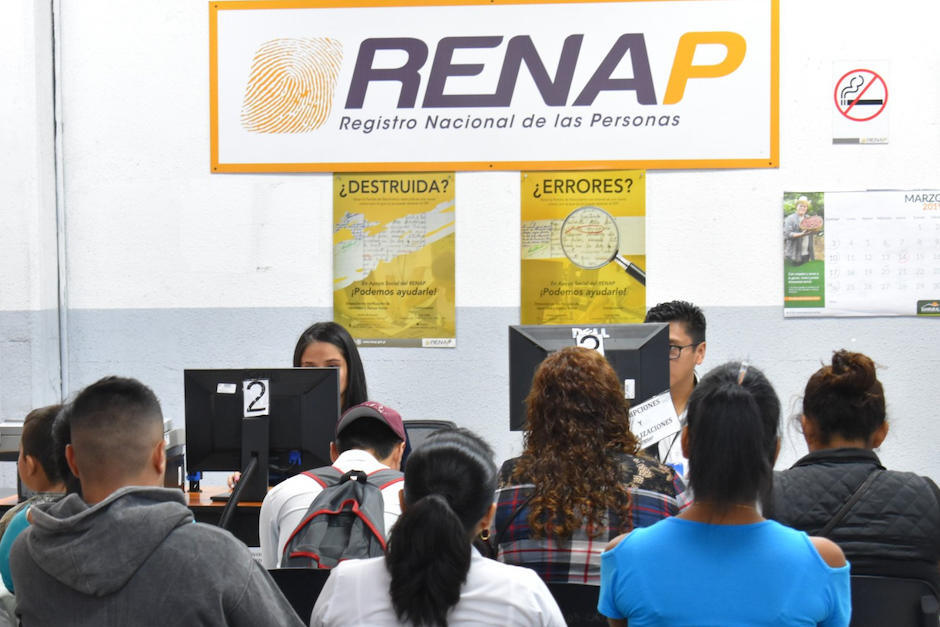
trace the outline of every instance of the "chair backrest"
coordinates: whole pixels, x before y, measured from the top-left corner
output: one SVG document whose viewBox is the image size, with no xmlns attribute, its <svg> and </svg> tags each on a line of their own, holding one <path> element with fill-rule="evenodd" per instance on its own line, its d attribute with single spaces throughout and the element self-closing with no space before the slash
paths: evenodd
<svg viewBox="0 0 940 627">
<path fill-rule="evenodd" d="M 851 579 L 852 607 L 852 619 L 849 627 L 938 627 L 938 594 L 931 584 L 923 580 L 880 576 L 854 575 Z"/>
<path fill-rule="evenodd" d="M 405 420 L 403 422 L 412 450 L 425 440 L 429 434 L 442 429 L 451 429 L 455 427 L 455 423 L 445 420 Z"/>
<path fill-rule="evenodd" d="M 311 616 L 313 607 L 330 573 L 330 569 L 296 568 L 276 568 L 268 571 L 303 623 L 308 624 Z"/>
<path fill-rule="evenodd" d="M 452 429 L 456 427 L 455 423 L 445 420 L 405 420 L 403 422 L 408 439 L 406 444 L 406 448 L 401 460 L 401 470 L 404 470 L 408 457 L 413 449 L 422 443 L 430 434 L 442 429 Z"/>
<path fill-rule="evenodd" d="M 547 583 L 548 588 L 558 604 L 569 627 L 581 627 L 608 626 L 607 619 L 597 611 L 599 587 L 594 585 L 571 583 Z"/>
</svg>

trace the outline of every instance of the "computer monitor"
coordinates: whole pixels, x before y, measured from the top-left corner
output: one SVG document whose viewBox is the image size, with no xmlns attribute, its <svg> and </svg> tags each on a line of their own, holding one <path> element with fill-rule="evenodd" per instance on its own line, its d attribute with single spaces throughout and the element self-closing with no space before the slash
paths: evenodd
<svg viewBox="0 0 940 627">
<path fill-rule="evenodd" d="M 331 464 L 328 444 L 333 440 L 340 410 L 339 373 L 338 368 L 288 368 L 276 369 L 184 370 L 187 472 L 204 471 L 244 471 L 254 458 L 256 471 L 242 477 L 240 497 L 242 501 L 261 501 L 267 492 L 269 472 L 286 477 L 307 469 Z"/>
<path fill-rule="evenodd" d="M 525 400 L 530 390 L 535 371 L 547 355 L 567 346 L 581 346 L 601 350 L 620 378 L 632 407 L 669 390 L 668 323 L 643 323 L 639 324 L 611 324 L 586 327 L 581 325 L 529 325 L 509 327 L 510 409 L 510 430 L 524 429 L 526 412 Z"/>
</svg>

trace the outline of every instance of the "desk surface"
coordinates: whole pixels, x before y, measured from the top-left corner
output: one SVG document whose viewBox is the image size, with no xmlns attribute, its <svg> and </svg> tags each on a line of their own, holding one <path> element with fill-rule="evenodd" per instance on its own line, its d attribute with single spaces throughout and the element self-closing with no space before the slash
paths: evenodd
<svg viewBox="0 0 940 627">
<path fill-rule="evenodd" d="M 189 508 L 221 508 L 226 505 L 227 501 L 212 501 L 211 497 L 217 494 L 224 493 L 229 491 L 226 486 L 202 486 L 202 492 L 187 492 L 188 504 Z M 260 508 L 262 502 L 252 502 L 240 501 L 238 507 L 256 508 Z"/>
<path fill-rule="evenodd" d="M 212 501 L 211 498 L 214 495 L 227 492 L 228 488 L 224 486 L 204 486 L 201 492 L 188 492 L 184 495 L 187 497 L 187 503 L 190 508 L 200 507 L 217 508 L 221 508 L 225 506 L 226 502 L 222 501 Z M 0 512 L 10 508 L 16 505 L 18 501 L 18 495 L 14 494 L 6 497 L 0 498 Z M 239 506 L 260 508 L 262 502 L 243 502 L 239 502 Z"/>
</svg>

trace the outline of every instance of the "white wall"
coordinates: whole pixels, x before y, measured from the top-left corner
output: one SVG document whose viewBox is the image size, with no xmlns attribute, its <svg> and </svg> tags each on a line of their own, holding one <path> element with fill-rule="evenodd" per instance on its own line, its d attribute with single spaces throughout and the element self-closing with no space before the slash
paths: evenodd
<svg viewBox="0 0 940 627">
<path fill-rule="evenodd" d="M 110 373 L 137 376 L 157 389 L 169 417 L 182 422 L 182 368 L 198 366 L 287 365 L 295 336 L 309 322 L 331 316 L 331 179 L 329 175 L 213 175 L 209 174 L 208 3 L 189 0 L 142 2 L 84 0 L 62 3 L 61 30 L 65 181 L 68 240 L 70 391 Z M 932 381 L 940 361 L 932 349 L 940 337 L 934 319 L 782 320 L 780 200 L 783 190 L 842 190 L 940 187 L 940 40 L 934 35 L 940 12 L 938 3 L 855 2 L 849 12 L 842 4 L 788 0 L 780 3 L 781 168 L 764 170 L 650 172 L 647 181 L 648 304 L 680 297 L 704 306 L 710 321 L 708 368 L 727 358 L 747 356 L 767 370 L 785 403 L 798 394 L 811 371 L 842 345 L 868 351 L 881 365 L 896 428 L 882 451 L 887 464 L 940 477 L 934 416 L 940 393 Z M 367 349 L 364 357 L 373 395 L 414 418 L 446 417 L 480 431 L 493 442 L 500 457 L 519 450 L 519 434 L 508 434 L 506 325 L 518 322 L 519 266 L 519 175 L 510 172 L 457 174 L 457 268 L 458 350 Z M 832 146 L 831 138 L 832 61 L 845 59 L 885 59 L 891 62 L 891 143 L 885 146 Z M 22 159 L 46 121 L 20 116 L 22 123 L 10 129 L 15 150 L 0 155 L 4 164 L 22 168 Z M 8 267 L 5 256 L 1 279 L 25 294 L 35 286 L 18 284 L 18 276 L 47 276 L 25 262 Z M 17 34 L 36 19 L 21 0 L 6 28 Z M 15 187 L 14 206 L 44 207 L 37 189 Z M 790 430 L 780 464 L 790 463 L 805 450 Z M 32 250 L 33 238 L 17 236 L 13 245 Z"/>
<path fill-rule="evenodd" d="M 4 4 L 0 21 L 0 83 L 3 87 L 3 96 L 0 100 L 0 223 L 4 235 L 0 251 L 0 369 L 3 379 L 0 397 L 0 420 L 21 420 L 29 408 L 57 401 L 59 394 L 55 180 L 53 140 L 52 57 L 51 10 L 49 5 L 28 0 L 15 0 Z"/>
</svg>

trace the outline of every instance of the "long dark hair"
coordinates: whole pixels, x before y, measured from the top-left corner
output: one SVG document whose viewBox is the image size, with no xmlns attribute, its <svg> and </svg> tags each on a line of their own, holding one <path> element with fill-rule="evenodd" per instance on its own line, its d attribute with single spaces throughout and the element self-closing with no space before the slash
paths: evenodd
<svg viewBox="0 0 940 627">
<path fill-rule="evenodd" d="M 735 504 L 751 504 L 770 488 L 780 414 L 780 403 L 775 391 L 762 372 L 753 366 L 743 367 L 739 362 L 729 362 L 710 371 L 696 387 L 690 398 L 688 411 L 689 479 L 696 500 L 711 503 L 718 512 L 728 511 Z"/>
<path fill-rule="evenodd" d="M 566 538 L 583 525 L 593 533 L 601 533 L 609 511 L 616 512 L 621 522 L 620 531 L 628 531 L 632 520 L 630 492 L 622 482 L 622 468 L 614 452 L 636 454 L 639 444 L 629 427 L 629 404 L 624 397 L 619 378 L 607 360 L 595 350 L 571 346 L 551 354 L 544 360 L 535 373 L 531 390 L 526 400 L 527 412 L 523 452 L 513 473 L 514 481 L 535 483 L 535 492 L 530 504 L 529 522 L 533 537 L 555 536 Z"/>
<path fill-rule="evenodd" d="M 391 576 L 390 595 L 397 619 L 418 626 L 446 626 L 446 614 L 460 600 L 460 590 L 470 566 L 471 554 L 471 536 L 494 502 L 497 474 L 492 450 L 486 442 L 468 430 L 459 428 L 436 432 L 412 452 L 405 470 L 404 497 L 406 508 L 391 531 L 386 558 L 386 566 Z"/>
<path fill-rule="evenodd" d="M 335 346 L 341 353 L 346 363 L 346 389 L 343 395 L 343 402 L 342 411 L 368 400 L 366 378 L 358 350 L 349 332 L 341 325 L 332 321 L 325 321 L 313 324 L 302 333 L 295 346 L 293 361 L 293 367 L 300 367 L 303 353 L 310 344 L 317 342 L 326 342 Z"/>
<path fill-rule="evenodd" d="M 66 446 L 71 443 L 71 405 L 65 405 L 57 414 L 51 428 L 56 456 L 56 464 L 61 478 L 66 487 L 66 494 L 82 494 L 80 481 L 72 472 L 68 464 L 65 452 Z"/>
<path fill-rule="evenodd" d="M 886 404 L 883 388 L 876 376 L 874 363 L 867 355 L 847 351 L 843 349 L 834 353 L 831 364 L 820 369 L 809 380 L 804 391 L 803 414 L 817 425 L 822 445 L 827 445 L 834 434 L 850 440 L 867 440 L 886 420 Z"/>
</svg>

